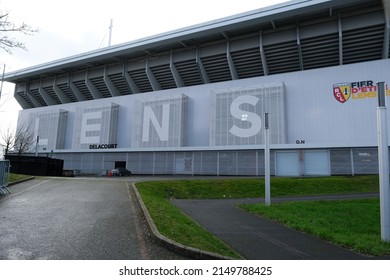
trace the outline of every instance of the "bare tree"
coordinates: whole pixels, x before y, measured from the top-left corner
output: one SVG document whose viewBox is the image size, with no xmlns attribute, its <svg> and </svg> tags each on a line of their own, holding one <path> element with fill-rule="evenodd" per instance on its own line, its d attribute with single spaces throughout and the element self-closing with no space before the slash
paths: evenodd
<svg viewBox="0 0 390 280">
<path fill-rule="evenodd" d="M 8 128 L 3 129 L 0 134 L 0 145 L 4 147 L 5 156 L 8 152 L 14 148 L 15 142 L 15 131 L 16 130 L 12 129 L 11 125 L 9 125 Z"/>
<path fill-rule="evenodd" d="M 9 20 L 9 12 L 7 11 L 0 10 L 0 48 L 6 51 L 6 52 L 11 53 L 13 48 L 20 48 L 26 50 L 25 44 L 17 39 L 8 35 L 11 33 L 22 33 L 26 35 L 32 35 L 39 30 L 33 28 L 25 23 L 20 24 L 16 24 Z"/>
<path fill-rule="evenodd" d="M 18 125 L 18 126 L 16 130 L 14 144 L 14 150 L 17 155 L 20 156 L 25 153 L 29 151 L 32 147 L 35 141 L 35 133 L 33 129 L 27 124 Z"/>
</svg>

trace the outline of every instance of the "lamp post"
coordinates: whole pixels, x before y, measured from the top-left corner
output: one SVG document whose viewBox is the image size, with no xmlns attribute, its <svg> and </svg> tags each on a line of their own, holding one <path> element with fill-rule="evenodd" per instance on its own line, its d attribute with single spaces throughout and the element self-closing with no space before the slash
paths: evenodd
<svg viewBox="0 0 390 280">
<path fill-rule="evenodd" d="M 269 120 L 268 113 L 265 113 L 264 118 L 264 137 L 265 147 L 264 151 L 265 169 L 265 203 L 268 207 L 269 206 L 271 205 L 271 201 L 270 180 L 270 145 L 269 124 Z"/>
<path fill-rule="evenodd" d="M 377 85 L 378 98 L 377 119 L 378 150 L 379 173 L 380 195 L 380 205 L 381 227 L 381 237 L 383 241 L 390 242 L 390 200 L 389 177 L 389 160 L 388 143 L 387 120 L 386 95 L 385 84 L 384 82 L 378 82 Z"/>
</svg>

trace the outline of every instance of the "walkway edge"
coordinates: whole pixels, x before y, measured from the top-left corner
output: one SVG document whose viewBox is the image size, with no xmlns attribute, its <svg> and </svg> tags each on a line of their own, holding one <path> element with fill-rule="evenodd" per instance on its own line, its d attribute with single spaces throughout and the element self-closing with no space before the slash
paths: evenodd
<svg viewBox="0 0 390 280">
<path fill-rule="evenodd" d="M 9 183 L 8 186 L 12 186 L 17 184 L 25 182 L 36 178 L 34 176 L 30 176 L 32 177 L 29 177 L 22 179 L 12 182 Z"/>
<path fill-rule="evenodd" d="M 134 183 L 132 183 L 132 188 L 135 194 L 136 194 L 137 200 L 142 210 L 147 222 L 149 228 L 154 238 L 166 247 L 171 250 L 186 256 L 193 257 L 199 259 L 204 259 L 227 260 L 234 260 L 234 259 L 219 254 L 206 251 L 188 246 L 182 244 L 168 238 L 163 235 L 159 232 L 150 215 Z"/>
</svg>

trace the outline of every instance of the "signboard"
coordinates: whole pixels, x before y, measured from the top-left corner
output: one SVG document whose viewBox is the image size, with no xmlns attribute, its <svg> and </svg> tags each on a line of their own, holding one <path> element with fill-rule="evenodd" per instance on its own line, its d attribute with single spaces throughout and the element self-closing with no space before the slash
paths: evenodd
<svg viewBox="0 0 390 280">
<path fill-rule="evenodd" d="M 364 81 L 346 82 L 338 83 L 333 85 L 333 94 L 336 100 L 341 103 L 344 103 L 351 99 L 354 100 L 361 100 L 373 98 L 377 98 L 377 88 L 375 83 L 371 80 Z M 390 91 L 386 84 L 386 96 L 390 96 Z"/>
</svg>

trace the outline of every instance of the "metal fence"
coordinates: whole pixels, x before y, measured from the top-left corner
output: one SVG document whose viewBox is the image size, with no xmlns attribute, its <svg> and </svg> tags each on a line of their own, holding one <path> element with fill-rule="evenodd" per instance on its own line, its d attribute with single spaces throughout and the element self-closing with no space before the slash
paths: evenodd
<svg viewBox="0 0 390 280">
<path fill-rule="evenodd" d="M 150 174 L 154 175 L 165 174 L 174 174 L 232 176 L 264 176 L 264 151 L 260 150 L 233 150 L 199 151 L 173 151 L 112 153 L 59 153 L 55 156 L 64 160 L 64 170 L 75 170 L 83 174 L 105 174 L 105 170 L 114 168 L 117 162 L 121 162 L 134 174 Z M 291 149 L 271 149 L 271 176 L 287 176 L 291 177 L 310 176 L 350 175 L 371 174 L 378 174 L 378 152 L 376 147 L 359 147 L 355 148 Z"/>
<path fill-rule="evenodd" d="M 10 193 L 10 192 L 7 187 L 9 182 L 10 163 L 10 161 L 8 160 L 1 160 L 0 163 L 0 195 L 5 195 Z"/>
</svg>

